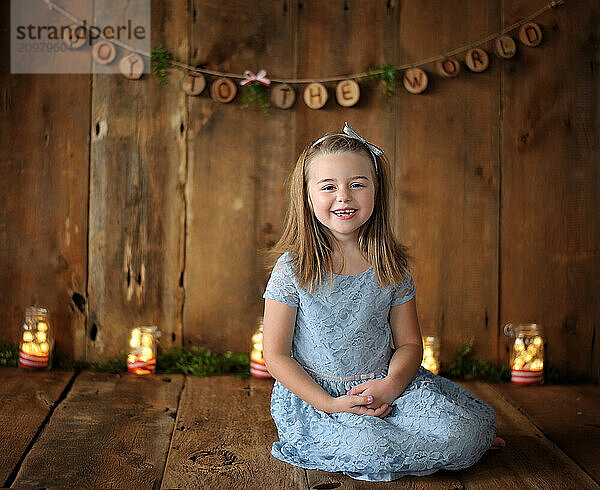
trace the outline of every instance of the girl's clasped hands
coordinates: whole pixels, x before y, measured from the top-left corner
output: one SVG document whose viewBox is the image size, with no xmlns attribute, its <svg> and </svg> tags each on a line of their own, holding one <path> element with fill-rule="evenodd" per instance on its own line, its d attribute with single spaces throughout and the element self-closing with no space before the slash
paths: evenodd
<svg viewBox="0 0 600 490">
<path fill-rule="evenodd" d="M 387 416 L 392 410 L 392 403 L 400 395 L 396 395 L 393 389 L 391 381 L 387 378 L 370 380 L 353 387 L 346 395 L 334 398 L 331 413 L 344 412 L 352 413 L 362 415 L 368 415 L 383 418 Z"/>
</svg>

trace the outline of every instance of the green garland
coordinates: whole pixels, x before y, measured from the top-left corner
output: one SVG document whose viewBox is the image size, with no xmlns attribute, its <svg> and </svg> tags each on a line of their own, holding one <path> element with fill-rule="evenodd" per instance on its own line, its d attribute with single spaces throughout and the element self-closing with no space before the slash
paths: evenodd
<svg viewBox="0 0 600 490">
<path fill-rule="evenodd" d="M 381 82 L 383 89 L 383 94 L 385 95 L 389 102 L 394 95 L 395 92 L 396 78 L 397 71 L 392 64 L 388 63 L 370 68 L 367 75 L 359 79 L 359 81 L 378 80 Z"/>
<path fill-rule="evenodd" d="M 208 376 L 222 374 L 235 374 L 241 377 L 249 376 L 249 353 L 235 353 L 228 351 L 224 354 L 215 354 L 210 351 L 200 347 L 192 347 L 188 350 L 178 347 L 172 347 L 163 353 L 158 355 L 157 362 L 157 373 L 173 373 L 190 374 L 196 376 Z"/>
<path fill-rule="evenodd" d="M 200 347 L 192 347 L 188 350 L 178 347 L 172 347 L 167 350 L 157 354 L 156 374 L 187 374 L 204 377 L 221 374 L 235 374 L 243 376 L 249 376 L 249 353 L 233 353 L 229 351 L 224 354 L 218 354 Z M 121 351 L 120 355 L 102 362 L 93 363 L 82 360 L 74 361 L 67 359 L 60 351 L 55 357 L 53 366 L 59 369 L 74 370 L 84 370 L 103 371 L 116 373 L 126 371 L 127 367 L 126 363 L 127 355 L 125 351 Z"/>
<path fill-rule="evenodd" d="M 251 103 L 257 103 L 263 110 L 264 117 L 268 117 L 270 104 L 267 91 L 267 87 L 258 81 L 253 81 L 245 85 L 244 88 L 241 99 L 241 109 L 246 109 Z"/>
<path fill-rule="evenodd" d="M 17 367 L 17 363 L 19 354 L 19 345 L 14 345 L 8 342 L 2 341 L 0 344 L 0 366 L 7 367 Z"/>
<path fill-rule="evenodd" d="M 180 347 L 172 347 L 157 356 L 157 374 L 185 374 L 203 377 L 222 374 L 234 374 L 240 377 L 249 377 L 249 354 L 228 352 L 222 355 L 200 347 L 192 347 L 186 350 Z M 498 368 L 486 361 L 469 359 L 475 337 L 471 337 L 458 351 L 455 361 L 447 366 L 441 363 L 439 375 L 449 378 L 464 380 L 480 380 L 493 383 L 510 381 L 510 369 L 507 364 Z M 119 356 L 99 362 L 91 362 L 80 359 L 76 361 L 69 359 L 59 351 L 54 355 L 53 368 L 78 371 L 87 370 L 117 373 L 126 371 L 126 354 L 123 350 Z M 578 384 L 597 383 L 590 376 L 568 373 L 550 365 L 544 371 L 544 384 Z M 0 342 L 0 366 L 9 367 L 18 367 L 18 346 L 7 342 Z"/>
<path fill-rule="evenodd" d="M 167 77 L 167 69 L 173 67 L 175 61 L 176 61 L 171 53 L 160 45 L 152 49 L 151 56 L 151 61 L 152 71 L 158 78 L 159 84 L 163 86 L 167 85 L 168 82 Z"/>
<path fill-rule="evenodd" d="M 502 381 L 510 381 L 511 375 L 511 371 L 508 365 L 504 365 L 498 368 L 486 361 L 469 359 L 468 357 L 472 350 L 474 337 L 472 337 L 458 350 L 456 360 L 447 367 L 441 362 L 439 375 L 449 378 L 468 380 L 480 379 L 489 382 L 496 383 Z"/>
</svg>

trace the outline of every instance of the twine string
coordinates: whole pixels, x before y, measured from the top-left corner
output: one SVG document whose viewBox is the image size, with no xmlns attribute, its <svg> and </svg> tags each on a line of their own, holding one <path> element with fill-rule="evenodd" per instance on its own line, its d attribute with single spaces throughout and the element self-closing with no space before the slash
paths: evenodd
<svg viewBox="0 0 600 490">
<path fill-rule="evenodd" d="M 476 41 L 456 48 L 441 55 L 434 56 L 411 63 L 392 66 L 397 71 L 402 71 L 410 68 L 423 66 L 455 56 L 475 47 L 478 47 L 491 41 L 496 38 L 516 29 L 540 16 L 547 11 L 564 5 L 565 0 L 551 0 L 549 3 L 526 17 L 515 23 Z M 357 73 L 353 74 L 322 78 L 302 78 L 290 79 L 270 78 L 271 82 L 291 84 L 323 83 L 363 78 L 384 73 L 383 69 L 374 71 Z M 236 79 L 245 79 L 245 75 L 225 72 L 203 68 L 198 68 L 182 62 L 175 60 L 170 62 L 171 65 L 191 72 Z M 52 0 L 41 0 L 46 3 L 49 9 L 53 9 L 76 24 L 91 32 L 90 26 L 84 25 L 82 21 Z M 150 52 L 136 48 L 116 39 L 107 39 L 101 31 L 100 37 L 129 51 L 137 53 L 151 59 L 152 55 Z"/>
</svg>

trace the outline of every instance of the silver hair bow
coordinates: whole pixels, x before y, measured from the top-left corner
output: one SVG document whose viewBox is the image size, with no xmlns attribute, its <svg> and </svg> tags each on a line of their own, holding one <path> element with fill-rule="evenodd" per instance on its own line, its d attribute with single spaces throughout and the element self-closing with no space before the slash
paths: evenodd
<svg viewBox="0 0 600 490">
<path fill-rule="evenodd" d="M 380 171 L 378 168 L 377 157 L 383 155 L 384 151 L 377 146 L 371 143 L 361 136 L 346 122 L 345 123 L 342 133 L 338 133 L 326 135 L 316 140 L 311 146 L 312 147 L 320 143 L 329 137 L 337 135 L 346 136 L 357 140 L 363 143 L 368 149 L 373 159 L 375 167 L 376 172 Z"/>
</svg>

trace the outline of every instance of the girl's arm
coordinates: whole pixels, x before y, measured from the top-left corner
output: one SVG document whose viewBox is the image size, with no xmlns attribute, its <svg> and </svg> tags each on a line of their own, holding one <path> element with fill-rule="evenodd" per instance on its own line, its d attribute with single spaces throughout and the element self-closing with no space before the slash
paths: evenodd
<svg viewBox="0 0 600 490">
<path fill-rule="evenodd" d="M 329 413 L 344 411 L 360 414 L 366 414 L 378 416 L 383 410 L 368 409 L 363 406 L 372 403 L 373 399 L 369 396 L 352 396 L 346 395 L 336 398 L 331 396 L 312 379 L 306 372 L 291 356 L 291 349 L 297 309 L 283 303 L 269 299 L 265 299 L 265 306 L 263 326 L 263 354 L 266 366 L 271 375 L 296 395 L 317 409 Z"/>
<path fill-rule="evenodd" d="M 387 378 L 393 381 L 393 385 L 395 389 L 396 398 L 402 394 L 407 386 L 414 378 L 419 369 L 422 362 L 423 352 L 423 346 L 421 333 L 416 310 L 416 299 L 414 298 L 409 301 L 400 305 L 391 307 L 390 314 L 390 323 L 394 344 L 396 348 L 390 362 Z"/>
<path fill-rule="evenodd" d="M 390 404 L 403 393 L 406 388 L 414 378 L 422 362 L 423 348 L 421 333 L 417 317 L 415 297 L 409 301 L 400 305 L 391 307 L 390 314 L 390 324 L 396 349 L 390 361 L 388 374 L 384 379 L 370 380 L 354 387 L 350 390 L 351 394 L 371 395 L 375 397 L 375 401 L 367 407 L 373 408 L 382 403 Z"/>
</svg>

